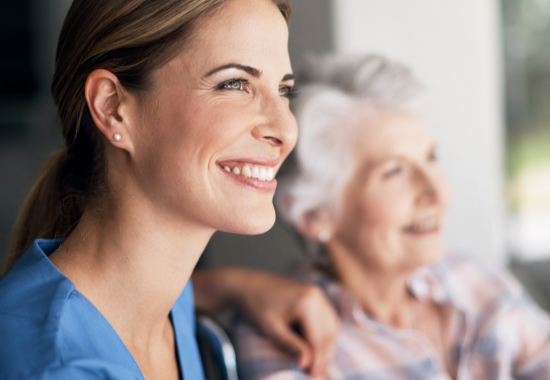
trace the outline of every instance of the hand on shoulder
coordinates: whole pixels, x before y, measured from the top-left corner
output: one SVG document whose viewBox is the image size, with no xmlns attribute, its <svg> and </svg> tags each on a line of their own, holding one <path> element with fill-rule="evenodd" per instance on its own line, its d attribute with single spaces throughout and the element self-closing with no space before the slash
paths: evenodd
<svg viewBox="0 0 550 380">
<path fill-rule="evenodd" d="M 322 375 L 331 361 L 339 329 L 339 319 L 334 309 L 321 290 L 316 286 L 277 276 L 265 272 L 236 268 L 197 270 L 193 276 L 197 309 L 210 312 L 232 303 L 238 306 L 264 334 L 273 339 L 297 357 L 298 366 L 303 369 L 307 369 L 310 375 L 315 376 Z"/>
</svg>

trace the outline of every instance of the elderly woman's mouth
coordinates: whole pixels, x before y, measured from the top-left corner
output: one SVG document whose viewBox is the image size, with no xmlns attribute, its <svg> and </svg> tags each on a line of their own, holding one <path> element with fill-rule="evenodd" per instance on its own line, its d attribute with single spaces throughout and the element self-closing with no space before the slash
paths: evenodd
<svg viewBox="0 0 550 380">
<path fill-rule="evenodd" d="M 429 234 L 439 232 L 440 228 L 439 224 L 436 218 L 427 220 L 419 221 L 414 222 L 407 226 L 403 228 L 403 232 L 413 234 Z"/>
</svg>

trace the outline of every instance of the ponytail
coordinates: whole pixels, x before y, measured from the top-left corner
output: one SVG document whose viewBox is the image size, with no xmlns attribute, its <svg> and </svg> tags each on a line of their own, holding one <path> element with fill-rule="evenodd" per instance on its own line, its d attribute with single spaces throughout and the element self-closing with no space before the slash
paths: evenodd
<svg viewBox="0 0 550 380">
<path fill-rule="evenodd" d="M 16 221 L 6 263 L 6 272 L 13 267 L 22 254 L 30 245 L 34 239 L 41 238 L 54 237 L 58 234 L 57 230 L 58 223 L 58 219 L 55 211 L 60 203 L 61 198 L 59 182 L 62 169 L 65 164 L 67 152 L 66 148 L 62 148 L 52 154 L 46 163 L 31 190 L 24 203 L 21 211 Z"/>
<path fill-rule="evenodd" d="M 99 201 L 107 195 L 106 164 L 101 138 L 88 113 L 86 117 L 81 121 L 81 129 L 77 138 L 67 139 L 74 142 L 68 147 L 61 148 L 50 156 L 25 201 L 19 216 L 15 223 L 4 274 L 8 272 L 28 248 L 35 239 L 43 238 L 47 239 L 67 237 L 77 225 L 81 218 L 85 209 L 91 201 Z"/>
</svg>

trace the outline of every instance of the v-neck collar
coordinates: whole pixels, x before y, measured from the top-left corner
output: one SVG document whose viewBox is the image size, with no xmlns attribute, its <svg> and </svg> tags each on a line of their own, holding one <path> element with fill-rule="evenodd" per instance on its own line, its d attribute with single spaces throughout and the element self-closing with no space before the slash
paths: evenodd
<svg viewBox="0 0 550 380">
<path fill-rule="evenodd" d="M 196 368 L 196 359 L 201 364 L 197 343 L 195 337 L 194 315 L 186 315 L 182 302 L 182 298 L 190 291 L 192 300 L 193 291 L 191 281 L 189 281 L 179 298 L 174 304 L 169 316 L 173 326 L 177 364 L 180 380 L 186 379 L 204 379 L 204 375 L 200 372 L 203 368 Z M 40 259 L 44 260 L 53 272 L 71 285 L 73 293 L 83 300 L 87 305 L 96 315 L 98 320 L 103 325 L 101 330 L 110 334 L 109 339 L 110 343 L 115 342 L 118 346 L 117 351 L 123 352 L 128 363 L 131 363 L 134 368 L 139 374 L 142 380 L 145 380 L 140 368 L 136 361 L 119 335 L 110 323 L 93 303 L 77 289 L 73 282 L 58 269 L 48 257 L 63 243 L 64 239 L 55 239 L 53 240 L 39 240 L 35 241 L 40 250 L 34 250 L 34 252 L 44 255 Z M 197 355 L 184 355 L 183 347 L 196 348 L 194 351 Z M 48 246 L 41 245 L 44 241 Z"/>
</svg>

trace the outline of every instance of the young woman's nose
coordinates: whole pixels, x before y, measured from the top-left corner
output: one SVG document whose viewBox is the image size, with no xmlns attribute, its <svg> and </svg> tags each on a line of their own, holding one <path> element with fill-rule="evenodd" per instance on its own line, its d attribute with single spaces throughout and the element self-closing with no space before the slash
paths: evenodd
<svg viewBox="0 0 550 380">
<path fill-rule="evenodd" d="M 298 132 L 295 119 L 288 106 L 288 102 L 278 94 L 264 97 L 261 108 L 263 122 L 257 125 L 252 132 L 254 137 L 271 145 L 279 147 L 292 149 L 296 143 Z"/>
</svg>

